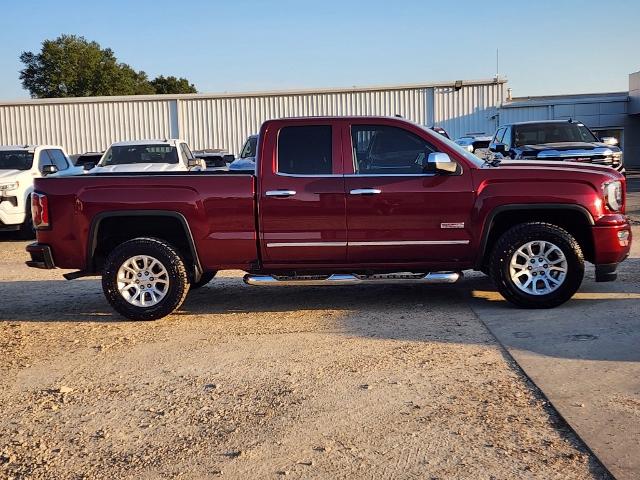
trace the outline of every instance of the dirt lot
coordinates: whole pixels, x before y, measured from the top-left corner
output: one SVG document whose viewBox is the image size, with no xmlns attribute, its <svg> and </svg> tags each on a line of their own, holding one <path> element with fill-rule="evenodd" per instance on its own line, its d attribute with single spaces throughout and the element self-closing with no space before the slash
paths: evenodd
<svg viewBox="0 0 640 480">
<path fill-rule="evenodd" d="M 237 274 L 230 273 L 191 295 L 179 314 L 157 322 L 131 323 L 113 314 L 103 298 L 98 280 L 63 281 L 60 271 L 37 271 L 23 266 L 25 241 L 0 243 L 0 478 L 9 478 L 255 478 L 446 478 L 501 479 L 523 478 L 564 479 L 608 478 L 600 466 L 521 374 L 465 302 L 474 284 L 487 288 L 485 278 L 468 279 L 456 287 L 402 286 L 262 289 L 244 286 Z"/>
</svg>

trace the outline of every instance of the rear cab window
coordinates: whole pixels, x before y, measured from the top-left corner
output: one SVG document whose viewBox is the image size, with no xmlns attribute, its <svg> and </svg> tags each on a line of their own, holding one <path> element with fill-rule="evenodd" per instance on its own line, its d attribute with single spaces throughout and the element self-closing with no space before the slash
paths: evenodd
<svg viewBox="0 0 640 480">
<path fill-rule="evenodd" d="M 304 125 L 302 126 L 286 126 L 279 130 L 277 142 L 277 173 L 288 175 L 331 175 L 333 171 L 333 151 L 332 129 L 331 125 Z"/>
</svg>

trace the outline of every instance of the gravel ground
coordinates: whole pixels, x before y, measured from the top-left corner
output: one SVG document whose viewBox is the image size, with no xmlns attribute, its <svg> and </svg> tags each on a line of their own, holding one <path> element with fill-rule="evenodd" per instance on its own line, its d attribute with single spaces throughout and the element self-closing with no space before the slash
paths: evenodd
<svg viewBox="0 0 640 480">
<path fill-rule="evenodd" d="M 362 478 L 577 479 L 608 478 L 600 466 L 506 355 L 467 305 L 470 286 L 485 285 L 484 277 L 469 278 L 456 287 L 402 286 L 372 286 L 337 288 L 254 288 L 243 286 L 238 272 L 229 272 L 198 292 L 193 291 L 179 314 L 156 322 L 129 323 L 111 312 L 95 279 L 64 282 L 59 271 L 39 271 L 23 266 L 25 241 L 0 243 L 0 478 L 58 479 L 247 478 Z"/>
</svg>

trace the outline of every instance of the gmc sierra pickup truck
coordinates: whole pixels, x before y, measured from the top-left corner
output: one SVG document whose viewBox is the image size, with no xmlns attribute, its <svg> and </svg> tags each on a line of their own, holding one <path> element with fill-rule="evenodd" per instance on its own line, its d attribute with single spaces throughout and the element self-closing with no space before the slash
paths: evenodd
<svg viewBox="0 0 640 480">
<path fill-rule="evenodd" d="M 105 295 L 115 310 L 133 320 L 150 320 L 166 316 L 181 306 L 189 290 L 209 282 L 220 269 L 246 270 L 245 283 L 252 285 L 347 285 L 382 282 L 454 283 L 466 268 L 489 273 L 502 295 L 515 305 L 527 308 L 549 308 L 569 300 L 582 283 L 585 260 L 596 264 L 596 281 L 615 280 L 617 264 L 628 256 L 632 233 L 625 213 L 625 179 L 618 171 L 602 166 L 552 162 L 484 162 L 456 144 L 429 129 L 398 118 L 360 117 L 313 118 L 269 120 L 260 128 L 255 174 L 222 172 L 120 173 L 37 179 L 32 199 L 33 222 L 37 229 L 37 243 L 28 246 L 31 267 L 77 269 L 64 275 L 67 279 L 100 274 Z"/>
</svg>

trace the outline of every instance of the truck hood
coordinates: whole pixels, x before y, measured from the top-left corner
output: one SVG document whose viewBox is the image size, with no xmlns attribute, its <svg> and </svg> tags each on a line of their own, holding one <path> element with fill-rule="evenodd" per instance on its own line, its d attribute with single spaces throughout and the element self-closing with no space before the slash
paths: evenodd
<svg viewBox="0 0 640 480">
<path fill-rule="evenodd" d="M 559 142 L 555 143 L 535 144 L 529 144 L 518 147 L 519 149 L 538 152 L 549 150 L 563 151 L 576 150 L 581 150 L 590 151 L 596 148 L 608 148 L 614 151 L 619 150 L 619 148 L 615 146 L 607 145 L 603 143 L 595 142 Z"/>
<path fill-rule="evenodd" d="M 572 174 L 577 172 L 584 173 L 589 173 L 607 176 L 614 178 L 623 177 L 620 173 L 607 166 L 566 161 L 564 162 L 537 160 L 530 161 L 524 160 L 508 160 L 506 161 L 501 161 L 498 167 L 494 167 L 499 170 L 510 169 L 517 169 L 518 171 L 537 172 L 547 172 L 552 171 L 557 172 L 558 176 L 562 175 L 566 175 L 567 179 L 572 178 Z"/>
<path fill-rule="evenodd" d="M 136 163 L 134 164 L 126 164 L 103 166 L 97 166 L 87 172 L 90 173 L 118 173 L 141 172 L 155 172 L 178 171 L 186 171 L 180 164 L 156 163 Z"/>
<path fill-rule="evenodd" d="M 14 180 L 22 174 L 29 171 L 13 169 L 9 170 L 0 170 L 0 181 L 10 181 Z"/>
</svg>

